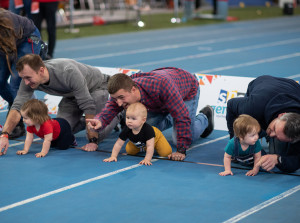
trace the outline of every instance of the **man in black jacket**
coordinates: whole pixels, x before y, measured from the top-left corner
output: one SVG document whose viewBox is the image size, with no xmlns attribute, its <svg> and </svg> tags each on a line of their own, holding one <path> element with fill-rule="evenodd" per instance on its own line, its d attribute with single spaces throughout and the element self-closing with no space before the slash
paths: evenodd
<svg viewBox="0 0 300 223">
<path fill-rule="evenodd" d="M 260 76 L 249 83 L 245 97 L 239 98 L 234 98 L 228 101 L 226 118 L 230 136 L 232 139 L 233 135 L 233 121 L 241 114 L 247 114 L 255 118 L 260 123 L 262 130 L 261 137 L 268 135 L 270 137 L 269 142 L 269 150 L 270 154 L 263 156 L 257 165 L 268 171 L 276 167 L 285 172 L 293 172 L 300 168 L 300 85 L 293 80 L 268 76 Z"/>
</svg>

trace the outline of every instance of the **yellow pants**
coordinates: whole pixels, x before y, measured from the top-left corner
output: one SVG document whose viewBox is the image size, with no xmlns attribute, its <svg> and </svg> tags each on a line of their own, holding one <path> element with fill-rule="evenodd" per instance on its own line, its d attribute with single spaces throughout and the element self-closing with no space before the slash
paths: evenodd
<svg viewBox="0 0 300 223">
<path fill-rule="evenodd" d="M 160 130 L 155 127 L 153 127 L 155 134 L 155 141 L 154 148 L 159 155 L 159 156 L 166 157 L 170 154 L 172 153 L 172 149 L 170 145 Z M 127 154 L 134 155 L 135 155 L 140 152 L 140 148 L 136 147 L 130 140 L 127 144 L 125 149 L 126 149 Z"/>
</svg>

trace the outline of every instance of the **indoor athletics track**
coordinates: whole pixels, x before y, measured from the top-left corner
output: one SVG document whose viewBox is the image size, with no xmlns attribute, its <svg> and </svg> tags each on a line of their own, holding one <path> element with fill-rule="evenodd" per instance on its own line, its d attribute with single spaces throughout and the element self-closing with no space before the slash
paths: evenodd
<svg viewBox="0 0 300 223">
<path fill-rule="evenodd" d="M 275 170 L 271 173 L 261 172 L 255 177 L 245 177 L 246 170 L 241 165 L 233 169 L 234 176 L 221 177 L 217 174 L 222 171 L 224 148 L 228 140 L 227 132 L 216 130 L 207 139 L 200 139 L 192 145 L 184 162 L 171 161 L 154 157 L 153 166 L 141 166 L 137 164 L 143 157 L 120 155 L 117 163 L 102 163 L 103 159 L 108 157 L 118 134 L 115 132 L 99 146 L 99 151 L 90 153 L 72 148 L 66 151 L 51 150 L 45 158 L 35 158 L 34 154 L 41 150 L 40 139 L 32 146 L 29 155 L 17 156 L 16 151 L 23 148 L 23 141 L 11 140 L 9 150 L 5 156 L 0 157 L 0 223 L 35 222 L 130 222 L 255 222 L 299 222 L 300 186 L 300 171 L 293 174 L 282 174 Z M 71 58 L 84 63 L 96 66 L 139 69 L 145 71 L 161 67 L 170 66 L 180 67 L 194 73 L 214 74 L 234 76 L 253 77 L 266 74 L 300 80 L 300 16 L 289 16 L 281 18 L 204 26 L 151 31 L 59 41 L 57 43 L 55 56 Z M 86 141 L 84 131 L 76 135 L 80 146 L 84 145 Z M 0 125 L 5 123 L 6 110 L 0 112 Z M 171 140 L 170 131 L 165 131 L 166 137 Z"/>
</svg>

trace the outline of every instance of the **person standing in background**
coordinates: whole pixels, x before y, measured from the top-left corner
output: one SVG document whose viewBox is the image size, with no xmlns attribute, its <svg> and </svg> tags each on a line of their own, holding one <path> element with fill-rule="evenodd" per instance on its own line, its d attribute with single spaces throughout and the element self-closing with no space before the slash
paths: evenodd
<svg viewBox="0 0 300 223">
<path fill-rule="evenodd" d="M 21 80 L 16 69 L 16 64 L 19 58 L 27 54 L 40 54 L 41 48 L 41 39 L 40 32 L 30 19 L 15 14 L 9 11 L 0 8 L 0 95 L 8 104 L 8 109 L 10 109 L 17 94 Z M 22 119 L 10 135 L 10 139 L 17 138 L 25 134 L 25 128 Z M 10 76 L 10 84 L 7 83 Z"/>
<path fill-rule="evenodd" d="M 32 17 L 34 23 L 41 33 L 42 27 L 42 22 L 45 18 L 46 21 L 48 38 L 48 53 L 46 59 L 51 59 L 53 58 L 54 50 L 56 42 L 56 12 L 58 8 L 59 0 L 31 0 L 34 2 L 39 2 L 39 11 L 37 14 L 33 14 Z"/>
<path fill-rule="evenodd" d="M 26 16 L 27 17 L 31 19 L 32 19 L 31 12 L 31 6 L 32 0 L 22 0 L 23 4 L 24 5 L 20 7 L 15 5 L 15 0 L 9 0 L 9 11 L 10 11 L 16 14 L 20 15 L 24 15 L 22 14 L 21 14 L 21 10 L 24 9 L 24 12 Z"/>
</svg>

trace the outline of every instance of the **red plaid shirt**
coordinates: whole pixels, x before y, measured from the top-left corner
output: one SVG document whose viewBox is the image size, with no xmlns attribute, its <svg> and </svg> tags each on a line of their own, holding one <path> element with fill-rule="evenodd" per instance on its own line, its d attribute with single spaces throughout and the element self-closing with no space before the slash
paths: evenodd
<svg viewBox="0 0 300 223">
<path fill-rule="evenodd" d="M 141 94 L 141 101 L 147 108 L 149 112 L 170 113 L 173 118 L 177 132 L 177 148 L 183 147 L 187 149 L 192 141 L 192 137 L 190 125 L 191 125 L 191 121 L 189 117 L 189 112 L 184 102 L 193 99 L 196 95 L 199 84 L 196 78 L 188 72 L 178 68 L 170 67 L 161 68 L 145 73 L 137 73 L 132 75 L 131 77 L 136 84 Z M 102 112 L 94 117 L 101 120 L 103 127 L 107 126 L 118 113 L 124 109 L 118 106 L 113 100 L 109 100 Z"/>
</svg>

